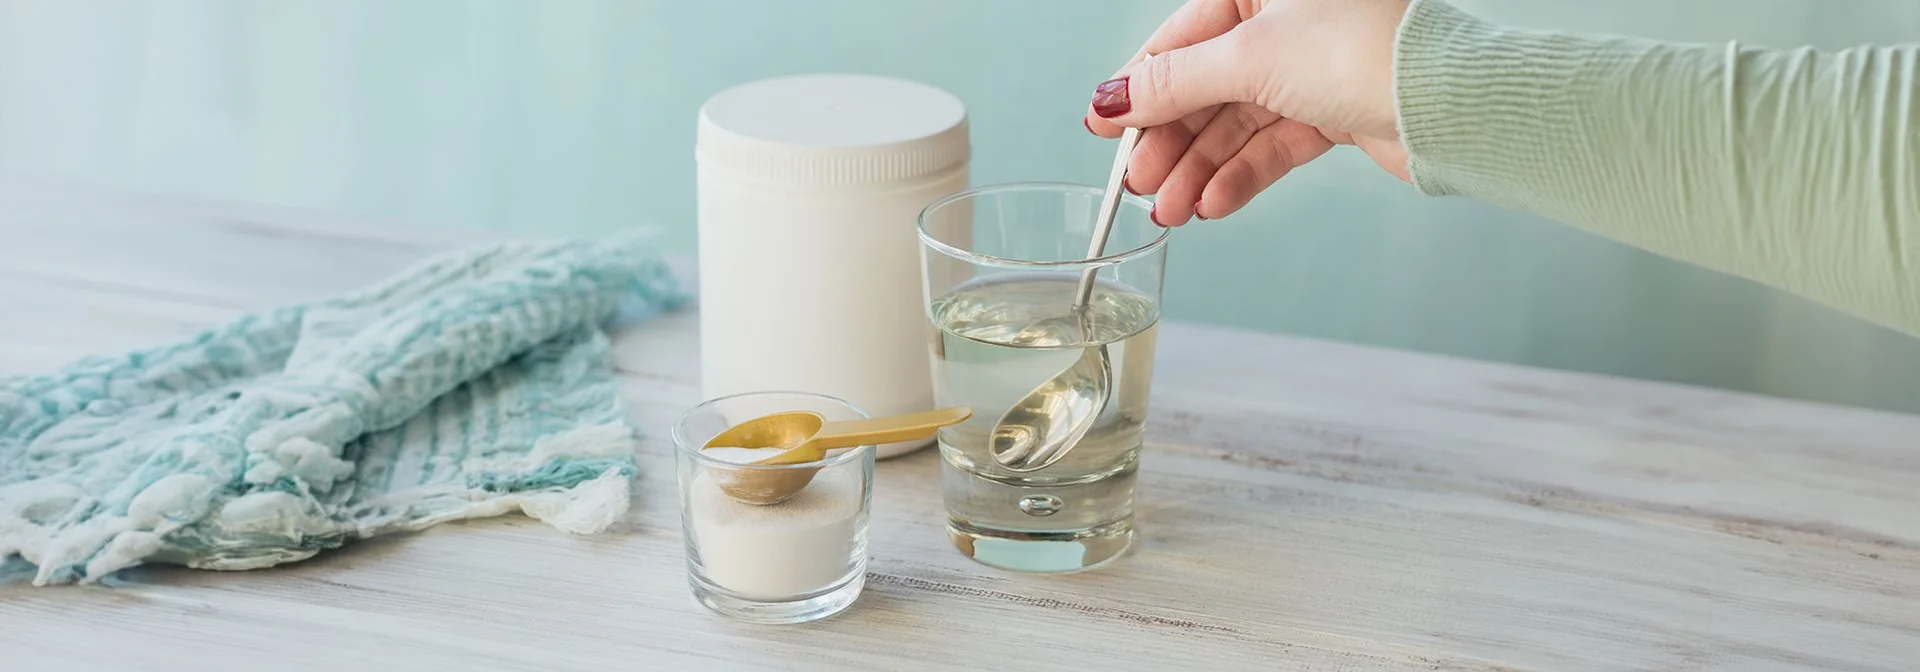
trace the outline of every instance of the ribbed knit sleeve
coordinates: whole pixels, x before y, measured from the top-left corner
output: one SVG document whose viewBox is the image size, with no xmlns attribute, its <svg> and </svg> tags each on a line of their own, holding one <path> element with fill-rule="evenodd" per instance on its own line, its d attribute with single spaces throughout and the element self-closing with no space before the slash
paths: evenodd
<svg viewBox="0 0 1920 672">
<path fill-rule="evenodd" d="M 1736 44 L 1693 45 L 1500 27 L 1478 20 L 1438 0 L 1415 0 L 1400 28 L 1396 50 L 1396 83 L 1401 129 L 1415 186 L 1425 194 L 1467 196 L 1555 219 L 1635 246 L 1786 289 L 1909 333 L 1920 332 L 1920 45 L 1863 47 L 1834 52 L 1753 49 Z"/>
</svg>

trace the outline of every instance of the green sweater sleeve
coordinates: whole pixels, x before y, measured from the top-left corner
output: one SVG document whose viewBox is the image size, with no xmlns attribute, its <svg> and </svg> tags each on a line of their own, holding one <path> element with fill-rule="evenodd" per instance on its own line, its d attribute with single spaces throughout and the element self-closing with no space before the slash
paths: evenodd
<svg viewBox="0 0 1920 672">
<path fill-rule="evenodd" d="M 1438 0 L 1415 0 L 1400 28 L 1396 50 L 1396 84 L 1402 137 L 1415 187 L 1429 195 L 1459 194 L 1555 219 L 1638 247 L 1786 289 L 1911 334 L 1920 335 L 1920 99 L 1920 45 L 1857 48 L 1835 52 L 1679 44 L 1500 27 L 1478 20 Z"/>
</svg>

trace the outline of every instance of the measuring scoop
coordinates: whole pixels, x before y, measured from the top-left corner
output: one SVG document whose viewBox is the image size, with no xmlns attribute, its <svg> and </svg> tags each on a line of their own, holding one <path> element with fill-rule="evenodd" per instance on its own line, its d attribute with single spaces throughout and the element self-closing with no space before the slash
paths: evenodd
<svg viewBox="0 0 1920 672">
<path fill-rule="evenodd" d="M 825 459 L 827 451 L 840 448 L 926 439 L 940 428 L 962 422 L 971 417 L 971 408 L 953 407 L 938 410 L 863 420 L 829 421 L 817 413 L 802 411 L 776 413 L 746 421 L 720 432 L 703 444 L 702 450 L 717 448 L 780 449 L 776 454 L 746 464 L 756 466 L 801 465 Z M 719 487 L 731 497 L 744 503 L 766 505 L 784 501 L 807 486 L 819 468 L 760 469 L 750 468 L 729 469 L 714 468 Z"/>
</svg>

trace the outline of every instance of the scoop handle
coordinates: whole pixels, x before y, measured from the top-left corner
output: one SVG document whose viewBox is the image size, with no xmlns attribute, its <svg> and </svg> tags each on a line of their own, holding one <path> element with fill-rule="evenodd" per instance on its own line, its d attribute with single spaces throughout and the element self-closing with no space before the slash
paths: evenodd
<svg viewBox="0 0 1920 672">
<path fill-rule="evenodd" d="M 819 431 L 810 442 L 820 449 L 825 450 L 871 444 L 882 444 L 928 438 L 940 428 L 965 421 L 973 414 L 969 407 L 951 407 L 937 410 L 887 417 L 848 421 L 830 421 L 822 425 Z"/>
</svg>

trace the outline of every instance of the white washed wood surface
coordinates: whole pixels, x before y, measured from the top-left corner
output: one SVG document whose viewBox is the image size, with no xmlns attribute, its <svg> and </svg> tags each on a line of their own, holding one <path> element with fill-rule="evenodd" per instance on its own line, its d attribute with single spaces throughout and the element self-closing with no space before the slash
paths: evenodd
<svg viewBox="0 0 1920 672">
<path fill-rule="evenodd" d="M 1144 544 L 1109 570 L 1064 577 L 1026 577 L 984 569 L 951 551 L 940 528 L 936 456 L 930 450 L 880 466 L 869 589 L 854 609 L 830 621 L 795 627 L 738 625 L 707 613 L 688 597 L 665 425 L 697 397 L 694 319 L 679 314 L 618 335 L 618 366 L 643 438 L 635 510 L 610 534 L 576 538 L 519 517 L 444 526 L 416 535 L 376 540 L 284 568 L 235 574 L 139 567 L 107 587 L 0 587 L 0 670 L 768 669 L 1917 670 L 1920 658 L 1920 418 L 1721 392 L 1467 361 L 1181 324 L 1163 329 L 1140 502 Z M 68 359 L 179 338 L 244 312 L 365 284 L 457 239 L 449 233 L 264 208 L 201 203 L 18 177 L 0 180 L 0 373 L 47 372 Z"/>
</svg>

